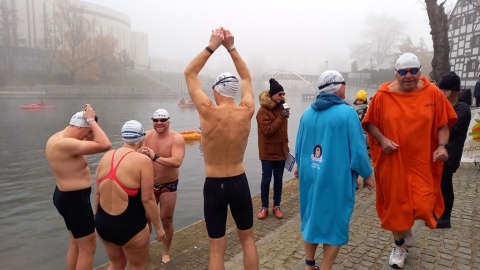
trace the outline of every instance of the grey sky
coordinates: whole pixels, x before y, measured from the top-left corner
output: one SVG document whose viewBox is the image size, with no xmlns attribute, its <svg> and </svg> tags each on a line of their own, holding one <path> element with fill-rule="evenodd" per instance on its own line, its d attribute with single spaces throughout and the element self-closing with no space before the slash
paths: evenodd
<svg viewBox="0 0 480 270">
<path fill-rule="evenodd" d="M 246 61 L 256 73 L 277 68 L 293 70 L 306 74 L 318 74 L 324 70 L 328 60 L 328 68 L 349 71 L 351 62 L 349 58 L 352 44 L 359 42 L 367 17 L 372 14 L 383 14 L 395 18 L 403 23 L 405 31 L 416 44 L 422 37 L 430 49 L 432 44 L 427 14 L 424 5 L 424 1 L 416 0 L 395 1 L 391 0 L 333 0 L 329 1 L 313 0 L 254 0 L 232 1 L 210 0 L 84 0 L 114 9 L 128 15 L 131 19 L 132 30 L 148 33 L 150 56 L 173 59 L 186 63 L 208 44 L 210 31 L 219 26 L 230 29 L 234 35 L 237 48 Z M 211 61 L 216 65 L 228 59 L 225 51 L 215 53 Z M 234 68 L 227 65 L 227 69 Z M 448 3 L 457 2 L 452 0 Z"/>
</svg>

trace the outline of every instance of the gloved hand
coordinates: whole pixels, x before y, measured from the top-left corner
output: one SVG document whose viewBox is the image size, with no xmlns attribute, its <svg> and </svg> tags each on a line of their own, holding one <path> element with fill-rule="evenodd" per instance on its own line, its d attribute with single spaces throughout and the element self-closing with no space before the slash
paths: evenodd
<svg viewBox="0 0 480 270">
<path fill-rule="evenodd" d="M 281 113 L 282 117 L 287 118 L 289 118 L 290 114 L 289 109 L 283 109 Z"/>
</svg>

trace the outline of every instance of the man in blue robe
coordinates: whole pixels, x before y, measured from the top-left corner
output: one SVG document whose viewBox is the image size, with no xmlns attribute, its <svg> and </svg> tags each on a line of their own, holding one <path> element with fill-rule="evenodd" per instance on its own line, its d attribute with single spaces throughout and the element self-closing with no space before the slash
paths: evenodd
<svg viewBox="0 0 480 270">
<path fill-rule="evenodd" d="M 302 114 L 299 126 L 296 143 L 295 154 L 297 165 L 295 176 L 299 178 L 301 231 L 304 241 L 306 258 L 305 263 L 307 269 L 319 269 L 315 264 L 315 253 L 319 243 L 323 243 L 323 256 L 321 269 L 331 269 L 342 245 L 347 244 L 349 239 L 349 224 L 354 206 L 357 174 L 364 178 L 364 186 L 371 190 L 375 187 L 372 171 L 361 125 L 355 110 L 344 102 L 346 87 L 344 78 L 339 72 L 332 70 L 324 71 L 317 81 L 319 92 L 315 102 Z"/>
</svg>

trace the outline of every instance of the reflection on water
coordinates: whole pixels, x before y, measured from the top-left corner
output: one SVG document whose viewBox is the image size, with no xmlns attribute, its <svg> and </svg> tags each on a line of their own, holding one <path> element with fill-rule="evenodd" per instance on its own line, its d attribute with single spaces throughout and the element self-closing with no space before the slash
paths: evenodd
<svg viewBox="0 0 480 270">
<path fill-rule="evenodd" d="M 134 119 L 142 123 L 146 130 L 151 129 L 151 115 L 158 108 L 165 108 L 171 115 L 171 129 L 178 131 L 199 128 L 199 120 L 196 110 L 178 108 L 176 99 L 150 100 L 122 100 L 114 99 L 72 100 L 58 99 L 45 101 L 57 107 L 51 109 L 37 110 L 24 110 L 19 106 L 39 102 L 35 100 L 0 99 L 1 130 L 0 139 L 2 146 L 0 150 L 0 228 L 0 252 L 2 256 L 2 269 L 27 269 L 33 266 L 37 269 L 65 269 L 65 257 L 68 244 L 68 236 L 63 220 L 53 205 L 52 196 L 55 185 L 51 172 L 47 165 L 44 154 L 45 143 L 49 136 L 65 127 L 74 113 L 81 110 L 86 102 L 91 103 L 100 118 L 99 122 L 116 148 L 121 145 L 120 128 L 126 121 Z M 174 220 L 175 229 L 178 230 L 203 218 L 203 199 L 204 163 L 200 141 L 187 141 L 186 146 L 186 155 L 180 170 L 180 180 Z M 249 180 L 252 196 L 260 192 L 261 165 L 258 159 L 257 126 L 254 115 L 252 122 L 252 128 L 245 155 L 246 174 Z M 289 96 L 289 102 L 292 114 L 289 119 L 290 150 L 294 152 L 295 137 L 300 116 L 309 103 L 300 102 L 302 98 Z M 94 265 L 99 266 L 107 261 L 101 242 L 98 240 Z M 88 156 L 89 165 L 93 176 L 102 154 Z M 286 170 L 285 179 L 291 179 L 294 175 Z M 258 110 L 258 100 L 255 108 Z"/>
</svg>

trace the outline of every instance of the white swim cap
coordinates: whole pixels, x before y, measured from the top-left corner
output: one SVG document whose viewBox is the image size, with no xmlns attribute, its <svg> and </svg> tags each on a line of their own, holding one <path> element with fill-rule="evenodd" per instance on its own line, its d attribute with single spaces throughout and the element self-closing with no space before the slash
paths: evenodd
<svg viewBox="0 0 480 270">
<path fill-rule="evenodd" d="M 345 80 L 343 76 L 337 71 L 333 70 L 325 70 L 320 76 L 317 80 L 316 83 L 317 88 L 319 89 L 319 93 L 332 93 L 336 91 L 341 88 L 342 85 L 345 85 Z"/>
<path fill-rule="evenodd" d="M 395 66 L 395 70 L 399 71 L 397 70 L 408 68 L 421 68 L 421 64 L 420 61 L 416 55 L 412 53 L 405 53 L 401 55 L 396 62 Z"/>
<path fill-rule="evenodd" d="M 231 73 L 227 72 L 220 74 L 215 80 L 215 84 L 212 87 L 213 90 L 217 91 L 220 95 L 231 98 L 234 98 L 239 88 L 239 81 L 237 77 Z"/>
<path fill-rule="evenodd" d="M 142 124 L 135 120 L 131 120 L 126 122 L 123 126 L 121 130 L 121 134 L 122 138 L 125 143 L 130 143 L 137 144 L 142 142 L 143 141 L 146 134 L 144 131 Z"/>
<path fill-rule="evenodd" d="M 154 113 L 152 117 L 154 119 L 160 118 L 169 119 L 170 117 L 168 111 L 164 110 L 166 109 L 161 108 L 159 109 L 157 109 Z"/>
<path fill-rule="evenodd" d="M 82 127 L 90 127 L 88 123 L 84 117 L 83 115 L 83 111 L 80 111 L 73 115 L 71 119 L 69 124 L 73 126 Z"/>
</svg>

